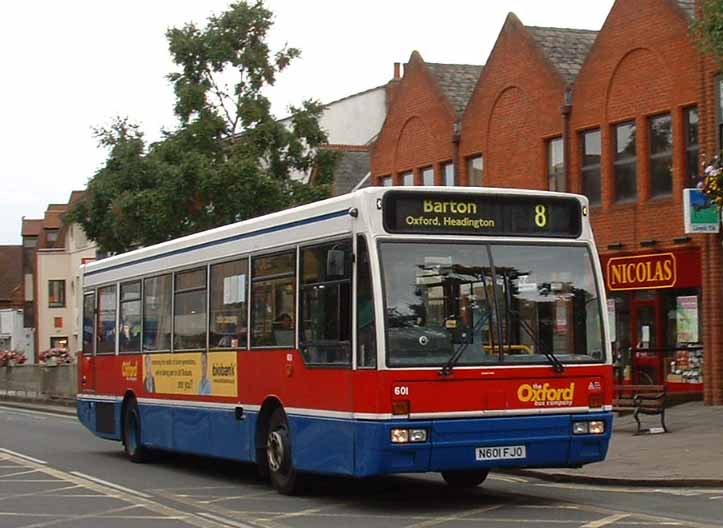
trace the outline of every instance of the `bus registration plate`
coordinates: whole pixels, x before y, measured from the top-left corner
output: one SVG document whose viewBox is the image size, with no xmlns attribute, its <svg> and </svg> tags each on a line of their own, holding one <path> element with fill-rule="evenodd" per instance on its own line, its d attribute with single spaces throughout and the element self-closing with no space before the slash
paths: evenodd
<svg viewBox="0 0 723 528">
<path fill-rule="evenodd" d="M 476 460 L 479 461 L 500 460 L 513 459 L 521 459 L 526 457 L 526 445 L 518 445 L 516 446 L 482 447 L 476 448 L 475 452 Z"/>
</svg>

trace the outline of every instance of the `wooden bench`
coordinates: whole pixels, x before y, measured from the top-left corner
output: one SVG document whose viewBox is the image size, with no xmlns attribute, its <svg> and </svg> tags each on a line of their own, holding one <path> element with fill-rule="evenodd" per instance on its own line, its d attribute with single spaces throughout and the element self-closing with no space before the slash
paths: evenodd
<svg viewBox="0 0 723 528">
<path fill-rule="evenodd" d="M 661 424 L 664 432 L 668 432 L 665 422 L 665 411 L 667 400 L 666 389 L 664 385 L 616 385 L 614 389 L 613 411 L 618 412 L 632 411 L 634 419 L 637 423 L 637 434 L 641 434 L 641 424 L 639 414 L 652 415 L 660 415 L 661 419 Z"/>
</svg>

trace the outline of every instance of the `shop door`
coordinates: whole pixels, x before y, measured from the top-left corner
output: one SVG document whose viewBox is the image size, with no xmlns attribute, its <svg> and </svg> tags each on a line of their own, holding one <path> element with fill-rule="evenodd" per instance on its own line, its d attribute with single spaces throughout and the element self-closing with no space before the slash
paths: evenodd
<svg viewBox="0 0 723 528">
<path fill-rule="evenodd" d="M 646 300 L 633 299 L 631 306 L 632 340 L 633 348 L 632 360 L 633 370 L 633 384 L 663 384 L 663 336 L 662 313 L 659 296 L 656 295 L 654 299 Z"/>
</svg>

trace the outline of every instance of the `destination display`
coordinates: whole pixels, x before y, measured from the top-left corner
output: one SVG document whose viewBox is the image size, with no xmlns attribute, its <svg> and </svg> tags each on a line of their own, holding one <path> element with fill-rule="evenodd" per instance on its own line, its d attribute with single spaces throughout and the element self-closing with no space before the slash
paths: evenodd
<svg viewBox="0 0 723 528">
<path fill-rule="evenodd" d="M 390 233 L 498 236 L 536 236 L 574 238 L 581 234 L 581 209 L 578 200 L 571 198 L 532 196 L 455 194 L 447 193 L 397 192 L 391 191 L 384 196 L 383 207 L 385 230 Z"/>
</svg>

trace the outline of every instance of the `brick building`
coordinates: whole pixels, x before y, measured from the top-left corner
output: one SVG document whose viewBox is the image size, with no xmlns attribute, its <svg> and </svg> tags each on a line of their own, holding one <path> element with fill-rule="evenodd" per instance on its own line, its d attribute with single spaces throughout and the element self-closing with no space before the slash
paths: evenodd
<svg viewBox="0 0 723 528">
<path fill-rule="evenodd" d="M 450 65 L 429 65 L 415 51 L 407 64 L 397 94 L 372 156 L 372 175 L 375 184 L 443 184 L 452 167 L 457 184 L 564 190 L 586 194 L 591 202 L 591 217 L 604 270 L 620 376 L 632 382 L 665 382 L 670 390 L 701 393 L 708 404 L 723 404 L 723 339 L 720 320 L 723 310 L 721 235 L 686 235 L 683 223 L 683 188 L 694 186 L 703 158 L 721 148 L 723 84 L 719 65 L 698 51 L 688 29 L 696 11 L 692 0 L 617 0 L 599 31 L 524 26 L 516 16 L 510 13 L 472 91 L 467 77 L 458 69 L 442 84 L 434 69 Z M 619 266 L 653 266 L 660 262 L 675 268 L 676 274 L 663 284 L 645 277 L 621 279 Z M 449 85 L 468 95 L 455 110 Z M 433 167 L 434 175 L 423 177 L 426 167 Z"/>
</svg>

